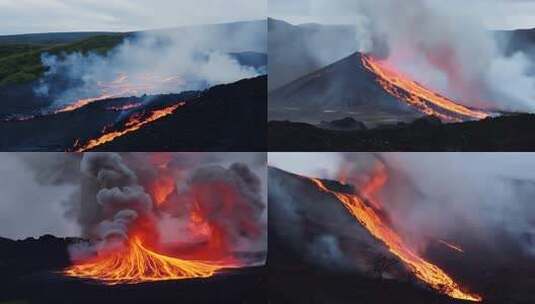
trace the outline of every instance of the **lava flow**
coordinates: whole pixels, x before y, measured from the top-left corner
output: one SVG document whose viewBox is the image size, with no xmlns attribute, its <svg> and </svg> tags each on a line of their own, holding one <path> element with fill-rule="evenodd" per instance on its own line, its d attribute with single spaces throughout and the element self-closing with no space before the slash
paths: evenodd
<svg viewBox="0 0 535 304">
<path fill-rule="evenodd" d="M 134 237 L 129 242 L 126 248 L 103 257 L 98 257 L 91 261 L 70 267 L 64 272 L 67 276 L 99 280 L 109 285 L 124 284 L 132 284 L 155 281 L 187 279 L 196 278 L 204 278 L 212 276 L 224 266 L 200 261 L 185 260 L 160 254 L 146 248 L 143 244 L 140 238 Z"/>
<path fill-rule="evenodd" d="M 479 295 L 463 291 L 463 288 L 439 267 L 427 261 L 412 250 L 388 223 L 385 215 L 372 206 L 379 204 L 376 202 L 368 206 L 368 200 L 356 194 L 338 192 L 328 189 L 322 181 L 318 179 L 310 179 L 320 190 L 334 195 L 358 221 L 365 228 L 377 239 L 386 245 L 389 251 L 403 261 L 404 263 L 415 276 L 436 290 L 453 298 L 474 301 L 481 301 L 482 299 Z M 377 182 L 377 178 L 372 178 L 373 183 Z"/>
<path fill-rule="evenodd" d="M 79 152 L 83 152 L 112 141 L 126 134 L 133 132 L 150 123 L 172 114 L 180 107 L 185 105 L 184 101 L 179 103 L 162 109 L 152 111 L 146 115 L 134 115 L 129 118 L 122 129 L 109 131 L 105 128 L 102 135 L 94 139 L 91 139 L 85 143 L 81 143 L 77 140 L 72 151 Z"/>
<path fill-rule="evenodd" d="M 434 116 L 446 122 L 459 122 L 467 120 L 482 119 L 489 117 L 489 113 L 479 110 L 475 110 L 459 104 L 452 100 L 439 94 L 428 88 L 427 88 L 391 67 L 384 61 L 380 61 L 369 55 L 362 55 L 362 63 L 365 68 L 376 75 L 378 83 L 390 94 L 414 107 L 419 111 L 427 115 Z"/>
</svg>

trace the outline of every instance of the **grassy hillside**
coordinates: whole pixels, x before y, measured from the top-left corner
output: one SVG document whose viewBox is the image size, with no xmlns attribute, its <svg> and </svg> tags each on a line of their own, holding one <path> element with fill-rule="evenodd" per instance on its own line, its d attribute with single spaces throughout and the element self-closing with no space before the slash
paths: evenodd
<svg viewBox="0 0 535 304">
<path fill-rule="evenodd" d="M 69 43 L 35 43 L 46 41 L 43 37 L 39 36 L 39 39 L 33 40 L 31 39 L 7 40 L 0 37 L 0 86 L 11 84 L 16 84 L 36 80 L 44 73 L 45 69 L 41 63 L 41 53 L 45 53 L 57 54 L 79 52 L 86 53 L 90 51 L 103 54 L 110 50 L 122 42 L 127 34 L 118 34 L 113 33 L 109 34 L 93 36 L 88 38 L 84 34 L 82 39 L 75 40 L 73 36 L 68 36 L 74 40 Z M 10 42 L 26 41 L 28 43 L 10 43 Z M 9 41 L 1 45 L 2 41 Z M 51 39 L 54 42 L 58 41 Z"/>
</svg>

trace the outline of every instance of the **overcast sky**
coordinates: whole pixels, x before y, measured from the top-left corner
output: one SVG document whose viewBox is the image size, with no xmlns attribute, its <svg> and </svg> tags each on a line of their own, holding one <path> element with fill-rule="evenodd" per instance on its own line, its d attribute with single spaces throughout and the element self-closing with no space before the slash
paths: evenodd
<svg viewBox="0 0 535 304">
<path fill-rule="evenodd" d="M 0 153 L 0 194 L 0 237 L 5 237 L 13 239 L 22 239 L 28 237 L 38 237 L 45 234 L 52 234 L 58 236 L 77 236 L 79 229 L 75 223 L 65 217 L 65 209 L 62 204 L 68 200 L 75 187 L 68 185 L 43 185 L 36 181 L 35 175 L 16 153 Z"/>
<path fill-rule="evenodd" d="M 459 7 L 458 13 L 481 19 L 488 28 L 495 29 L 535 28 L 535 0 L 448 0 L 448 4 Z M 351 24 L 356 12 L 355 4 L 360 0 L 269 0 L 269 16 L 285 20 L 295 24 L 313 22 L 335 24 Z M 426 0 L 429 1 L 445 1 L 443 0 Z M 409 4 L 411 0 L 404 0 Z"/>
<path fill-rule="evenodd" d="M 192 25 L 262 19 L 266 18 L 267 6 L 267 0 L 0 0 L 0 35 L 43 32 L 86 31 L 124 31 Z"/>
</svg>

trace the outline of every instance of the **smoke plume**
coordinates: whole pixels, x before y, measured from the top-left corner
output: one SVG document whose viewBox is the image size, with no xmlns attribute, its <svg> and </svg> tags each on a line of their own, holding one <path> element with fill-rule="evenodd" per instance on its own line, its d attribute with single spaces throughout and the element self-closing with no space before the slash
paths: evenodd
<svg viewBox="0 0 535 304">
<path fill-rule="evenodd" d="M 165 30 L 151 31 L 129 34 L 120 45 L 106 52 L 82 52 L 55 54 L 43 53 L 41 60 L 47 71 L 34 89 L 35 93 L 55 101 L 51 106 L 57 108 L 82 98 L 92 98 L 101 96 L 114 97 L 123 97 L 172 93 L 178 93 L 191 90 L 202 90 L 218 84 L 234 82 L 241 79 L 254 77 L 265 72 L 265 68 L 242 65 L 236 53 L 252 51 L 265 52 L 265 35 L 260 32 L 262 22 L 186 28 L 174 30 Z M 240 41 L 234 45 L 229 45 L 229 41 Z"/>
<path fill-rule="evenodd" d="M 76 244 L 70 248 L 72 259 L 79 260 L 126 245 L 133 238 L 140 238 L 150 247 L 160 251 L 180 256 L 186 253 L 190 258 L 216 261 L 229 258 L 241 261 L 243 265 L 263 263 L 267 248 L 267 195 L 265 186 L 266 172 L 266 153 L 88 153 L 82 154 L 24 154 L 17 156 L 26 170 L 18 170 L 34 178 L 36 183 L 43 186 L 68 189 L 59 202 L 34 200 L 32 204 L 45 207 L 57 202 L 59 210 L 63 209 L 63 223 L 77 224 L 78 235 L 68 231 L 56 234 L 80 237 L 89 241 Z M 21 225 L 31 227 L 34 215 L 40 219 L 51 217 L 44 208 L 37 216 L 27 211 L 22 221 L 16 209 L 6 211 L 6 216 L 16 216 Z M 36 208 L 25 206 L 28 211 Z M 33 235 L 40 235 L 35 230 Z"/>
</svg>

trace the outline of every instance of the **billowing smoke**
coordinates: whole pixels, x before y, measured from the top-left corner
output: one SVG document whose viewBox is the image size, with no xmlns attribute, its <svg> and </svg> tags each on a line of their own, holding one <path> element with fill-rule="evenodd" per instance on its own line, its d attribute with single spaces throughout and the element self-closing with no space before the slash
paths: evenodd
<svg viewBox="0 0 535 304">
<path fill-rule="evenodd" d="M 531 154 L 482 154 L 448 153 L 444 154 L 386 153 L 381 155 L 391 174 L 390 181 L 386 184 L 382 195 L 396 225 L 403 229 L 417 247 L 428 245 L 431 239 L 457 239 L 481 242 L 496 252 L 502 252 L 505 240 L 510 248 L 517 246 L 526 254 L 535 256 L 535 211 L 530 199 L 535 190 L 535 176 L 527 169 L 535 160 Z"/>
<path fill-rule="evenodd" d="M 265 73 L 265 68 L 241 65 L 239 52 L 256 51 L 264 51 L 260 45 L 261 35 L 258 31 L 256 24 L 241 26 L 237 25 L 231 31 L 215 30 L 208 28 L 151 31 L 129 34 L 120 45 L 106 52 L 70 53 L 55 54 L 43 53 L 42 62 L 47 71 L 33 90 L 38 94 L 54 101 L 53 107 L 60 107 L 82 98 L 109 97 L 123 97 L 172 93 L 179 93 L 184 91 L 205 89 L 214 85 L 231 82 Z M 226 39 L 241 41 L 232 48 L 227 45 Z M 260 38 L 252 40 L 251 36 Z"/>
<path fill-rule="evenodd" d="M 43 185 L 68 185 L 70 195 L 62 200 L 64 222 L 77 223 L 80 233 L 76 235 L 65 233 L 70 236 L 78 236 L 89 241 L 73 245 L 70 249 L 73 260 L 82 259 L 127 245 L 132 238 L 139 238 L 151 248 L 179 256 L 184 254 L 193 259 L 220 260 L 230 258 L 239 260 L 246 264 L 263 263 L 267 248 L 267 195 L 265 186 L 266 172 L 266 153 L 96 153 L 74 154 L 60 154 L 35 155 L 25 154 L 20 155 L 27 172 L 35 177 L 36 182 Z M 19 220 L 22 226 L 31 226 L 33 216 L 46 219 L 47 212 L 37 215 L 27 212 L 24 220 Z M 54 202 L 33 201 L 37 205 L 48 206 Z"/>
<path fill-rule="evenodd" d="M 368 22 L 362 22 L 359 30 L 360 52 L 370 52 L 391 62 L 398 68 L 420 82 L 436 89 L 447 96 L 454 98 L 465 105 L 492 109 L 523 111 L 534 111 L 535 105 L 532 101 L 535 96 L 535 82 L 530 74 L 533 64 L 524 50 L 519 50 L 509 55 L 499 42 L 493 32 L 484 26 L 483 16 L 462 14 L 465 5 L 464 1 L 439 1 L 419 0 L 404 2 L 392 0 L 380 1 L 358 0 L 360 19 L 364 18 Z"/>
</svg>

